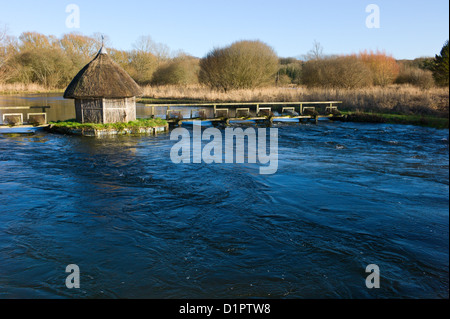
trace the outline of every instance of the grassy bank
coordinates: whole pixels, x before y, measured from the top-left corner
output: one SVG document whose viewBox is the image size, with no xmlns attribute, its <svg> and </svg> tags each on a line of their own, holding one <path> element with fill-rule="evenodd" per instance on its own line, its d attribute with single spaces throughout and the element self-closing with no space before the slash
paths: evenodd
<svg viewBox="0 0 450 319">
<path fill-rule="evenodd" d="M 352 122 L 375 123 L 401 124 L 423 126 L 432 127 L 440 129 L 449 129 L 449 118 L 441 117 L 418 115 L 387 114 L 379 113 L 357 112 L 342 112 L 345 116 L 344 121 Z"/>
<path fill-rule="evenodd" d="M 167 121 L 163 119 L 157 118 L 152 119 L 139 119 L 126 123 L 110 123 L 104 124 L 84 123 L 80 123 L 73 120 L 65 121 L 52 122 L 48 123 L 53 127 L 58 128 L 64 128 L 76 130 L 88 129 L 103 130 L 114 130 L 121 131 L 126 129 L 130 129 L 149 128 L 167 125 Z"/>
</svg>

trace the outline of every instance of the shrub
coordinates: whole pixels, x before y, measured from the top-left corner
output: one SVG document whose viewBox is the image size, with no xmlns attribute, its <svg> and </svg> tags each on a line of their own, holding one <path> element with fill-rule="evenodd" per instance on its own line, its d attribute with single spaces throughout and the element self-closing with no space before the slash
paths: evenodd
<svg viewBox="0 0 450 319">
<path fill-rule="evenodd" d="M 156 71 L 153 76 L 152 84 L 159 85 L 181 85 L 198 84 L 199 60 L 195 58 L 187 56 L 181 56 L 161 65 Z"/>
<path fill-rule="evenodd" d="M 434 81 L 433 76 L 431 71 L 430 71 L 404 65 L 400 68 L 400 72 L 395 81 L 396 84 L 408 84 L 422 88 L 428 89 L 434 86 Z"/>
<path fill-rule="evenodd" d="M 17 68 L 15 80 L 24 83 L 37 83 L 49 88 L 62 87 L 68 84 L 73 76 L 71 72 L 72 70 L 70 59 L 66 56 L 62 50 L 54 48 L 56 49 L 45 49 L 27 50 L 18 54 L 11 63 Z"/>
<path fill-rule="evenodd" d="M 130 75 L 137 83 L 142 85 L 149 84 L 155 71 L 156 71 L 158 64 L 158 60 L 156 56 L 149 52 L 145 52 L 136 50 L 134 50 L 129 54 L 130 58 L 130 63 L 126 66 L 126 70 Z"/>
<path fill-rule="evenodd" d="M 280 60 L 280 64 L 278 73 L 277 78 L 277 84 L 287 84 L 291 83 L 296 84 L 300 84 L 301 82 L 302 61 L 297 60 L 294 58 L 284 58 Z"/>
<path fill-rule="evenodd" d="M 368 66 L 372 73 L 373 84 L 375 85 L 386 86 L 393 83 L 397 77 L 399 73 L 399 66 L 394 58 L 382 52 L 371 52 L 364 51 L 359 54 L 359 59 Z"/>
<path fill-rule="evenodd" d="M 349 89 L 353 88 L 366 87 L 372 85 L 372 80 L 371 73 L 368 67 L 355 56 L 340 56 L 342 57 L 330 58 L 326 58 L 318 60 L 311 60 L 305 63 L 302 70 L 302 83 L 309 87 L 345 88 Z"/>
<path fill-rule="evenodd" d="M 208 53 L 207 56 L 200 61 L 200 72 L 199 77 L 201 82 L 214 89 L 226 91 L 233 89 L 247 89 L 254 88 L 266 85 L 275 81 L 275 75 L 278 69 L 278 58 L 273 49 L 264 43 L 259 41 L 241 41 L 224 48 L 217 48 Z"/>
</svg>

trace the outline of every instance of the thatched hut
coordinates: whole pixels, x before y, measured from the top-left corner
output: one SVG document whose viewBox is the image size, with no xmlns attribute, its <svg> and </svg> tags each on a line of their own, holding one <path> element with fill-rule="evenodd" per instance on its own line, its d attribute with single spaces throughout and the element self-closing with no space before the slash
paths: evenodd
<svg viewBox="0 0 450 319">
<path fill-rule="evenodd" d="M 142 90 L 130 76 L 116 63 L 111 59 L 106 50 L 102 47 L 96 57 L 79 72 L 68 86 L 64 94 L 64 98 L 68 98 L 75 99 L 76 118 L 78 122 L 85 123 L 104 123 L 127 122 L 136 120 L 136 96 L 142 96 Z"/>
</svg>

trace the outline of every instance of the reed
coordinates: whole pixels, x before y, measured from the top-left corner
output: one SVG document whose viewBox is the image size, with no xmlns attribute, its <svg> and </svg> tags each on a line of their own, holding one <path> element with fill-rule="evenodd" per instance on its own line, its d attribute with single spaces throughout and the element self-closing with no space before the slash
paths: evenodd
<svg viewBox="0 0 450 319">
<path fill-rule="evenodd" d="M 5 95 L 9 94 L 32 93 L 60 93 L 64 92 L 64 89 L 52 88 L 48 88 L 42 85 L 34 83 L 25 84 L 23 83 L 0 83 L 0 94 L 4 94 Z"/>
<path fill-rule="evenodd" d="M 154 103 L 155 99 L 167 99 L 200 102 L 280 102 L 311 101 L 343 101 L 342 110 L 351 111 L 371 112 L 414 115 L 448 116 L 449 108 L 449 92 L 447 88 L 439 88 L 421 89 L 417 87 L 408 85 L 393 85 L 385 87 L 372 87 L 356 89 L 336 89 L 293 87 L 269 87 L 263 88 L 234 90 L 226 92 L 212 90 L 199 84 L 189 86 L 147 86 L 143 88 L 144 96 L 140 101 L 146 103 Z"/>
</svg>

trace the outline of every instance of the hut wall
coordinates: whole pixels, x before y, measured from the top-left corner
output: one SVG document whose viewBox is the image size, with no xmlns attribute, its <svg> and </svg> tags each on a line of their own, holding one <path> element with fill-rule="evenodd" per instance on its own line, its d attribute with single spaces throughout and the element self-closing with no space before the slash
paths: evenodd
<svg viewBox="0 0 450 319">
<path fill-rule="evenodd" d="M 102 99 L 76 99 L 75 102 L 76 114 L 76 118 L 78 122 L 85 123 L 103 123 L 104 114 L 103 110 Z"/>
<path fill-rule="evenodd" d="M 135 96 L 131 98 L 115 99 L 75 99 L 76 120 L 82 123 L 106 123 L 127 122 L 136 120 L 136 101 Z"/>
<path fill-rule="evenodd" d="M 103 99 L 104 123 L 128 122 L 136 120 L 136 106 L 135 97 L 130 98 L 116 99 Z"/>
</svg>

